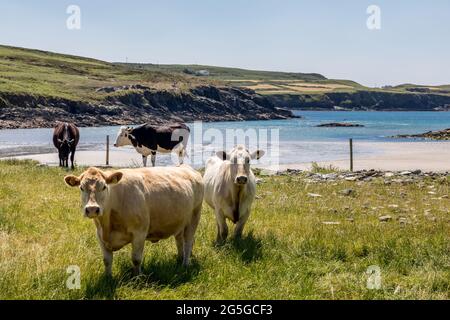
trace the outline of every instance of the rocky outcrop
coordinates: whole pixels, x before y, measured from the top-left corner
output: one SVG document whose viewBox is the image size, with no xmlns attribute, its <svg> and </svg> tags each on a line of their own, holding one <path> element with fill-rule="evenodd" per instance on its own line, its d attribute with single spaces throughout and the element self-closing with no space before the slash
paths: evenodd
<svg viewBox="0 0 450 320">
<path fill-rule="evenodd" d="M 446 95 L 423 93 L 403 93 L 376 91 L 358 91 L 354 92 L 334 92 L 319 94 L 278 95 L 272 95 L 269 97 L 276 106 L 292 109 L 317 110 L 357 110 L 392 111 L 450 111 L 450 96 Z"/>
<path fill-rule="evenodd" d="M 293 116 L 291 111 L 275 107 L 271 101 L 257 94 L 251 90 L 228 87 L 220 87 L 207 86 L 196 88 L 186 92 L 164 91 L 152 90 L 144 87 L 122 88 L 103 88 L 103 92 L 115 92 L 98 103 L 91 103 L 58 98 L 49 98 L 7 93 L 0 93 L 0 129 L 13 128 L 52 127 L 58 121 L 71 121 L 80 126 L 95 126 L 133 124 L 148 122 L 156 123 L 170 121 L 220 121 L 286 119 Z"/>
<path fill-rule="evenodd" d="M 318 127 L 363 127 L 365 126 L 360 124 L 346 123 L 324 123 L 326 124 L 322 124 L 315 126 Z"/>
<path fill-rule="evenodd" d="M 392 171 L 369 170 L 365 170 L 352 172 L 346 171 L 339 171 L 328 173 L 320 173 L 291 169 L 287 169 L 289 170 L 277 172 L 276 175 L 289 176 L 304 176 L 305 182 L 312 183 L 333 183 L 337 181 L 362 182 L 367 182 L 379 179 L 385 184 L 392 184 L 398 183 L 402 184 L 415 183 L 424 179 L 435 180 L 442 183 L 448 184 L 448 178 L 450 178 L 450 172 L 441 173 L 435 172 L 423 172 L 420 170 L 390 172 Z M 352 195 L 353 192 L 348 192 L 349 190 L 341 190 L 341 194 L 348 196 Z"/>
<path fill-rule="evenodd" d="M 420 138 L 432 140 L 450 140 L 450 128 L 438 131 L 431 131 L 424 133 L 420 134 L 400 135 L 393 137 L 396 138 Z"/>
</svg>

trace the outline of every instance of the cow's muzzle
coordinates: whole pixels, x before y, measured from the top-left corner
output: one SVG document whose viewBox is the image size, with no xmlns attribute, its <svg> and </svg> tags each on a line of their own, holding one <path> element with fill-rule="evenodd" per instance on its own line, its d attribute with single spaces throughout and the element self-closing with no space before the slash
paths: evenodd
<svg viewBox="0 0 450 320">
<path fill-rule="evenodd" d="M 89 218 L 94 218 L 99 216 L 101 212 L 100 207 L 98 206 L 92 205 L 94 206 L 86 206 L 85 209 L 85 216 Z"/>
</svg>

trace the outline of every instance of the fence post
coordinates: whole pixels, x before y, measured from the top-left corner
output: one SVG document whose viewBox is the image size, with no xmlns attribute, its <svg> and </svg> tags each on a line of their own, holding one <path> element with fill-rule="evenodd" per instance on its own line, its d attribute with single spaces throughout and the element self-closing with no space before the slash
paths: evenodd
<svg viewBox="0 0 450 320">
<path fill-rule="evenodd" d="M 110 145 L 109 140 L 109 135 L 107 135 L 106 138 L 106 165 L 109 166 L 109 143 Z"/>
<path fill-rule="evenodd" d="M 354 168 L 353 163 L 353 139 L 350 138 L 349 142 L 350 146 L 350 170 L 352 173 Z"/>
</svg>

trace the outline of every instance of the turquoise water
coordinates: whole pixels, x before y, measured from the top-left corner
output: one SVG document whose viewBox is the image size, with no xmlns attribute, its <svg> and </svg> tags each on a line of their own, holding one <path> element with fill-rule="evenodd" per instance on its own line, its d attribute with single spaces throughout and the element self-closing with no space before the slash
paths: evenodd
<svg viewBox="0 0 450 320">
<path fill-rule="evenodd" d="M 263 122 L 261 121 L 251 121 L 245 122 L 248 127 L 259 127 L 263 128 L 272 127 L 280 127 L 280 139 L 283 141 L 328 141 L 345 140 L 352 138 L 358 140 L 375 141 L 395 141 L 390 137 L 401 134 L 421 133 L 433 130 L 438 130 L 450 128 L 450 112 L 342 112 L 296 111 L 293 113 L 304 117 L 304 119 L 281 120 Z M 361 124 L 366 127 L 344 128 L 323 128 L 314 127 L 320 124 L 329 122 L 345 122 Z"/>
<path fill-rule="evenodd" d="M 302 119 L 230 122 L 201 123 L 201 132 L 197 137 L 191 136 L 190 150 L 191 158 L 196 159 L 195 155 L 201 154 L 207 157 L 219 149 L 228 149 L 238 141 L 225 138 L 227 130 L 233 132 L 240 129 L 245 131 L 249 130 L 257 134 L 257 143 L 269 153 L 268 160 L 275 149 L 279 154 L 279 160 L 281 164 L 315 161 L 333 160 L 345 158 L 348 154 L 347 140 L 352 137 L 356 142 L 361 141 L 408 141 L 404 139 L 394 139 L 390 136 L 402 134 L 422 133 L 431 130 L 450 128 L 450 112 L 337 112 L 295 111 L 295 114 L 303 117 Z M 52 134 L 52 129 L 17 129 L 15 130 L 0 130 L 0 157 L 56 152 L 51 142 Z M 81 128 L 81 138 L 78 150 L 105 150 L 105 135 L 110 135 L 112 144 L 115 139 L 118 129 L 117 125 L 112 127 Z M 317 128 L 318 124 L 329 122 L 346 122 L 362 124 L 366 127 L 346 128 Z M 378 153 L 376 149 L 357 148 L 356 153 L 363 154 Z M 223 134 L 223 141 L 207 138 L 219 132 Z M 202 164 L 203 160 L 194 161 L 194 165 L 198 166 Z M 167 156 L 162 158 L 162 163 L 171 161 Z M 256 148 L 256 142 L 251 142 L 250 149 Z M 189 125 L 194 132 L 194 123 Z M 129 152 L 136 152 L 128 147 Z M 243 134 L 238 131 L 238 136 Z M 275 129 L 276 135 L 272 135 Z"/>
</svg>

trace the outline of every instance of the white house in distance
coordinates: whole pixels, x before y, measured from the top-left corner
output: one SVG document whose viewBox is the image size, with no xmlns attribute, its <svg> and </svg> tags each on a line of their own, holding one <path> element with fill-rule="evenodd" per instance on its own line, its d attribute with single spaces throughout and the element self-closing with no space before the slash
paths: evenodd
<svg viewBox="0 0 450 320">
<path fill-rule="evenodd" d="M 207 70 L 200 70 L 195 73 L 197 76 L 209 76 L 210 74 L 211 73 Z"/>
</svg>

